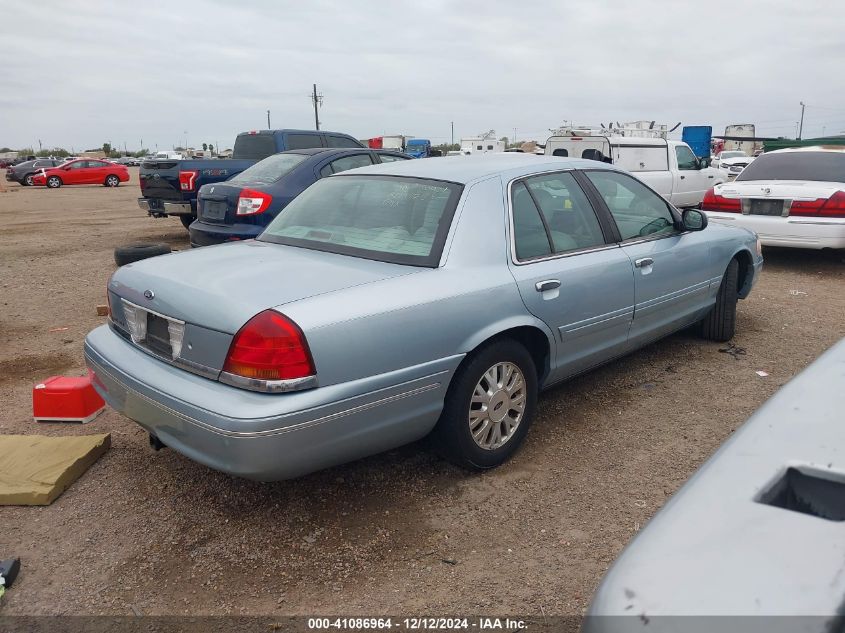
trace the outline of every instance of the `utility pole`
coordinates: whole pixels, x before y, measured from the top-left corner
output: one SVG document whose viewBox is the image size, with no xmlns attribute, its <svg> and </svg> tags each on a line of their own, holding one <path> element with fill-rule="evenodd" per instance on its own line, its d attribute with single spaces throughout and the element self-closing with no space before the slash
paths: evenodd
<svg viewBox="0 0 845 633">
<path fill-rule="evenodd" d="M 451 125 L 451 145 L 454 145 L 454 123 L 452 120 Z"/>
<path fill-rule="evenodd" d="M 39 148 L 39 154 L 42 150 L 42 142 L 39 138 L 38 140 Z"/>
<path fill-rule="evenodd" d="M 267 122 L 268 130 L 271 129 L 270 114 L 270 110 L 267 110 Z"/>
<path fill-rule="evenodd" d="M 801 108 L 801 117 L 799 127 L 798 136 L 798 140 L 802 140 L 803 124 L 805 106 L 804 101 L 800 102 Z"/>
<path fill-rule="evenodd" d="M 320 130 L 320 125 L 318 111 L 318 105 L 323 105 L 323 95 L 317 93 L 316 84 L 313 84 L 313 91 L 311 97 L 313 103 L 315 120 L 315 126 L 316 130 Z"/>
</svg>

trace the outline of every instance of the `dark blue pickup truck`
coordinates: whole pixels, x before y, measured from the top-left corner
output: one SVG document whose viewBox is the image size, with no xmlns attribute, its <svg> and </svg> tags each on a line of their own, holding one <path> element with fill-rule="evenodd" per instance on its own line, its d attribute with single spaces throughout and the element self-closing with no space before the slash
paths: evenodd
<svg viewBox="0 0 845 633">
<path fill-rule="evenodd" d="M 197 192 L 202 185 L 224 181 L 270 155 L 289 150 L 326 147 L 331 148 L 353 148 L 364 147 L 358 140 L 346 134 L 324 131 L 283 129 L 245 132 L 238 135 L 235 142 L 232 159 L 199 159 L 189 160 L 157 159 L 145 161 L 140 166 L 140 180 L 141 196 L 138 200 L 139 206 L 154 217 L 178 216 L 186 228 L 196 219 Z"/>
</svg>

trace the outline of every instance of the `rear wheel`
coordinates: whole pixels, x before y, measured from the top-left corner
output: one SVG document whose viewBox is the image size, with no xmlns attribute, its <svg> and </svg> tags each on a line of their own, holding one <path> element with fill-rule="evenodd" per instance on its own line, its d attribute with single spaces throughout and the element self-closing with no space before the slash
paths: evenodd
<svg viewBox="0 0 845 633">
<path fill-rule="evenodd" d="M 189 228 L 191 224 L 196 218 L 190 215 L 180 215 L 179 217 L 182 224 L 185 229 Z"/>
<path fill-rule="evenodd" d="M 115 187 L 119 186 L 120 182 L 119 178 L 114 175 L 109 175 L 105 180 L 104 185 L 108 187 Z"/>
<path fill-rule="evenodd" d="M 63 183 L 62 183 L 61 179 L 57 176 L 49 176 L 46 181 L 46 186 L 49 188 L 57 188 L 61 187 Z"/>
<path fill-rule="evenodd" d="M 434 432 L 434 439 L 438 451 L 448 460 L 467 469 L 482 470 L 493 468 L 505 462 L 518 450 L 526 435 L 534 416 L 538 386 L 536 369 L 529 353 L 522 345 L 510 339 L 501 339 L 490 343 L 472 353 L 459 368 L 452 380 L 444 402 L 444 407 Z"/>
<path fill-rule="evenodd" d="M 23 184 L 26 186 L 33 186 L 34 184 L 34 174 L 27 174 L 23 180 Z"/>
<path fill-rule="evenodd" d="M 732 259 L 723 277 L 717 296 L 716 304 L 700 323 L 700 335 L 709 340 L 724 342 L 734 337 L 736 326 L 736 310 L 738 299 L 738 286 L 739 264 L 737 260 Z"/>
</svg>

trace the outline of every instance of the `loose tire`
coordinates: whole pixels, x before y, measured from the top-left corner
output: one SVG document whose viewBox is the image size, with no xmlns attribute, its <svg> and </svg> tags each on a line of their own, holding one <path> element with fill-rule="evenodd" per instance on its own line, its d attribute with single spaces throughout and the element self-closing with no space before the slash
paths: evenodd
<svg viewBox="0 0 845 633">
<path fill-rule="evenodd" d="M 57 176 L 49 176 L 46 181 L 46 186 L 49 188 L 58 188 L 62 186 L 62 180 Z"/>
<path fill-rule="evenodd" d="M 730 340 L 734 336 L 736 327 L 736 310 L 738 299 L 738 284 L 739 264 L 737 260 L 732 259 L 723 277 L 717 296 L 716 304 L 700 323 L 700 335 L 709 340 L 722 342 Z"/>
<path fill-rule="evenodd" d="M 114 175 L 110 175 L 106 177 L 104 185 L 107 187 L 115 187 L 119 186 L 120 182 L 119 178 Z"/>
<path fill-rule="evenodd" d="M 179 217 L 182 224 L 185 229 L 189 229 L 191 224 L 196 218 L 191 215 L 180 215 Z"/>
<path fill-rule="evenodd" d="M 527 433 L 535 413 L 538 385 L 537 373 L 532 357 L 522 345 L 510 339 L 495 340 L 472 353 L 463 363 L 454 375 L 445 398 L 444 407 L 433 434 L 436 449 L 448 460 L 465 468 L 479 471 L 496 467 L 508 460 L 519 448 Z"/>
<path fill-rule="evenodd" d="M 132 243 L 127 245 L 115 248 L 114 253 L 114 260 L 117 265 L 121 266 L 152 257 L 164 254 L 170 253 L 171 249 L 167 244 L 159 243 Z"/>
<path fill-rule="evenodd" d="M 25 186 L 33 186 L 34 184 L 34 174 L 27 174 L 23 180 L 22 184 Z"/>
</svg>

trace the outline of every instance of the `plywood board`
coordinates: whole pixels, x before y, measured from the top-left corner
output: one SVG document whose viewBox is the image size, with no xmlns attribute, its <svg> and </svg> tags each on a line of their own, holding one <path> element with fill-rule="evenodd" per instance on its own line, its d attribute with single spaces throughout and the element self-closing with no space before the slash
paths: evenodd
<svg viewBox="0 0 845 633">
<path fill-rule="evenodd" d="M 56 499 L 98 459 L 110 446 L 110 434 L 52 437 L 33 435 L 0 435 L 0 505 L 48 505 Z"/>
</svg>

